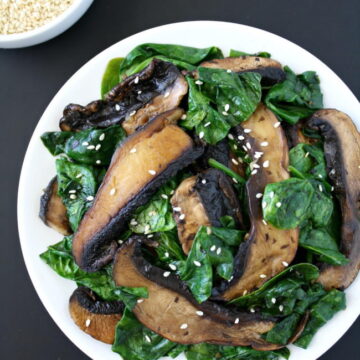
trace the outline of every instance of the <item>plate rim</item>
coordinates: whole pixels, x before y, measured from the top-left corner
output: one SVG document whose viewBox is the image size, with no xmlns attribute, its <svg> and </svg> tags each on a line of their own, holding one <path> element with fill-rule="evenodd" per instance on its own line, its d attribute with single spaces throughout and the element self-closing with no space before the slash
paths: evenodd
<svg viewBox="0 0 360 360">
<path fill-rule="evenodd" d="M 98 61 L 106 53 L 117 47 L 121 43 L 130 42 L 147 34 L 161 30 L 186 26 L 202 27 L 206 26 L 229 27 L 238 27 L 239 31 L 243 31 L 258 32 L 264 35 L 278 40 L 307 54 L 311 60 L 319 65 L 346 88 L 348 93 L 351 97 L 350 102 L 356 101 L 360 111 L 360 105 L 356 97 L 351 90 L 345 83 L 332 69 L 311 53 L 302 47 L 289 40 L 271 32 L 250 26 L 231 22 L 204 20 L 206 21 L 188 21 L 171 23 L 147 29 L 127 37 L 115 43 L 97 54 L 80 67 L 64 84 L 56 93 L 46 108 L 34 129 L 25 154 L 21 169 L 20 178 L 18 187 L 17 210 L 18 229 L 22 255 L 24 260 L 27 271 L 37 294 L 45 308 L 56 324 L 72 343 L 92 359 L 93 354 L 91 354 L 86 345 L 86 341 L 80 344 L 73 331 L 69 330 L 69 325 L 60 319 L 59 315 L 52 307 L 45 293 L 41 289 L 39 283 L 40 279 L 36 275 L 34 259 L 28 256 L 25 244 L 27 236 L 25 233 L 25 206 L 22 205 L 22 201 L 25 197 L 25 188 L 26 174 L 29 167 L 29 161 L 30 153 L 36 142 L 38 133 L 42 123 L 46 120 L 47 115 L 72 81 L 77 78 L 83 69 Z M 304 352 L 309 360 L 315 359 L 323 354 L 339 340 L 355 321 L 360 312 L 360 309 L 356 310 L 351 308 L 343 311 L 348 314 L 350 310 L 354 310 L 351 318 L 347 317 L 346 324 L 336 335 L 332 337 L 333 341 L 326 341 L 319 347 L 320 351 L 312 351 L 315 353 L 309 353 L 310 348 Z M 359 276 L 356 284 L 360 285 Z M 89 341 L 96 341 L 89 336 Z M 49 245 L 44 243 L 44 248 Z M 110 347 L 107 351 L 111 352 Z M 218 43 L 214 46 L 220 46 Z"/>
</svg>

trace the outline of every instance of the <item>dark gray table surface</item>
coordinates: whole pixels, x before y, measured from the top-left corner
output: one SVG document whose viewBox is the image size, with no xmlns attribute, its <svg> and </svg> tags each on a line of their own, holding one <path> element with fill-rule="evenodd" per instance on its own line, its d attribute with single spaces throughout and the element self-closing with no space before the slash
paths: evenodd
<svg viewBox="0 0 360 360">
<path fill-rule="evenodd" d="M 359 71 L 360 67 L 360 24 L 359 20 L 360 4 L 358 0 L 339 1 L 335 0 L 262 0 L 229 0 L 136 1 L 96 0 L 89 10 L 77 24 L 60 36 L 41 45 L 19 50 L 0 50 L 0 150 L 1 173 L 0 180 L 1 197 L 0 220 L 1 237 L 0 246 L 0 359 L 88 359 L 85 355 L 72 344 L 59 329 L 43 307 L 32 285 L 23 262 L 19 244 L 16 219 L 16 203 L 18 180 L 23 158 L 33 130 L 48 103 L 67 79 L 81 66 L 99 52 L 116 42 L 139 31 L 163 24 L 188 20 L 220 20 L 246 24 L 264 29 L 284 37 L 305 48 L 323 61 L 341 77 L 359 99 L 360 95 Z M 360 324 L 358 320 L 337 344 L 321 357 L 322 360 L 359 359 L 357 344 L 360 334 Z"/>
</svg>

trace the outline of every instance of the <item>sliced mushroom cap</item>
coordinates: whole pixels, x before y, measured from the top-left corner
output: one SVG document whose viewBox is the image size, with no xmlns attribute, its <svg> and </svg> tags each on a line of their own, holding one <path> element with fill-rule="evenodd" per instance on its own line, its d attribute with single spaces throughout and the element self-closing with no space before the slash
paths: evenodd
<svg viewBox="0 0 360 360">
<path fill-rule="evenodd" d="M 360 135 L 356 127 L 349 116 L 335 109 L 325 109 L 316 112 L 311 118 L 306 121 L 307 126 L 314 130 L 318 130 L 324 139 L 324 149 L 328 173 L 331 180 L 334 186 L 334 193 L 340 203 L 342 214 L 342 221 L 340 251 L 350 260 L 349 264 L 342 266 L 333 266 L 327 265 L 323 267 L 318 281 L 324 285 L 326 289 L 335 288 L 346 289 L 352 282 L 358 273 L 360 266 L 360 150 Z"/>
<path fill-rule="evenodd" d="M 265 58 L 256 56 L 242 56 L 240 57 L 230 57 L 222 59 L 216 59 L 205 62 L 199 66 L 210 68 L 216 68 L 230 70 L 237 73 L 251 72 L 255 72 L 259 73 L 262 77 L 262 85 L 272 85 L 284 81 L 286 76 L 281 64 L 277 61 L 269 58 Z"/>
<path fill-rule="evenodd" d="M 183 251 L 188 255 L 197 232 L 201 226 L 212 226 L 221 227 L 220 219 L 224 216 L 232 216 L 238 226 L 242 226 L 242 217 L 240 209 L 240 205 L 231 183 L 224 173 L 215 169 L 209 169 L 195 176 L 185 179 L 179 186 L 171 199 L 171 203 L 174 211 L 174 217 L 177 223 L 179 240 L 182 245 Z"/>
<path fill-rule="evenodd" d="M 283 270 L 293 259 L 296 253 L 298 244 L 298 229 L 284 230 L 278 229 L 265 222 L 262 215 L 261 198 L 265 187 L 268 183 L 272 183 L 287 179 L 289 175 L 287 170 L 288 166 L 288 148 L 284 133 L 275 115 L 261 103 L 252 116 L 235 129 L 234 134 L 237 139 L 244 139 L 239 142 L 253 159 L 252 166 L 253 172 L 246 185 L 247 194 L 249 203 L 249 214 L 251 225 L 250 233 L 245 242 L 241 244 L 235 259 L 235 268 L 232 281 L 224 283 L 214 290 L 213 296 L 220 299 L 230 300 L 250 292 L 259 287 L 265 282 Z"/>
<path fill-rule="evenodd" d="M 186 81 L 175 65 L 156 59 L 154 59 L 144 70 L 127 78 L 116 86 L 109 92 L 104 100 L 93 101 L 86 106 L 71 104 L 64 109 L 64 114 L 60 121 L 60 128 L 64 131 L 75 131 L 87 129 L 92 127 L 103 128 L 116 124 L 122 124 L 127 133 L 131 134 L 140 126 L 144 124 L 151 118 L 162 113 L 178 106 L 182 98 L 187 92 L 188 86 Z"/>
<path fill-rule="evenodd" d="M 145 204 L 162 184 L 181 169 L 187 166 L 203 153 L 203 148 L 197 144 L 179 127 L 175 124 L 184 112 L 178 108 L 156 117 L 122 143 L 115 152 L 109 167 L 91 208 L 87 212 L 82 220 L 73 240 L 73 254 L 78 265 L 83 269 L 90 272 L 95 271 L 104 265 L 112 259 L 116 245 L 115 241 L 124 229 L 129 218 L 138 207 Z"/>
<path fill-rule="evenodd" d="M 71 317 L 77 326 L 83 331 L 90 335 L 94 338 L 105 343 L 110 344 L 114 343 L 115 331 L 115 327 L 120 320 L 124 309 L 124 304 L 120 301 L 103 301 L 92 291 L 88 288 L 84 287 L 79 287 L 72 294 L 69 301 L 69 309 Z"/>
<path fill-rule="evenodd" d="M 141 252 L 141 238 L 133 237 L 119 249 L 114 262 L 113 275 L 115 283 L 119 286 L 147 287 L 149 297 L 135 306 L 133 312 L 139 321 L 151 330 L 172 341 L 183 344 L 195 344 L 204 342 L 223 345 L 248 346 L 262 350 L 269 350 L 280 347 L 277 345 L 269 344 L 260 336 L 271 329 L 275 325 L 274 321 L 261 318 L 258 314 L 240 312 L 222 307 L 209 301 L 199 304 L 188 291 L 185 284 L 174 274 L 165 274 L 163 270 L 150 264 L 143 256 Z"/>
<path fill-rule="evenodd" d="M 72 232 L 69 222 L 66 208 L 57 192 L 58 188 L 57 177 L 55 176 L 49 183 L 40 199 L 40 207 L 39 216 L 44 223 L 48 226 L 54 229 L 60 233 L 66 236 L 71 234 Z"/>
</svg>

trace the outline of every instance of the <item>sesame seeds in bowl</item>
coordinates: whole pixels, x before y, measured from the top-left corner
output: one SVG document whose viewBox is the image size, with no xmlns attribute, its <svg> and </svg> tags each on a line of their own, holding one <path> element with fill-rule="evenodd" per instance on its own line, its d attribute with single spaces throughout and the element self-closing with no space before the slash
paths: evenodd
<svg viewBox="0 0 360 360">
<path fill-rule="evenodd" d="M 46 41 L 60 34 L 66 30 L 71 26 L 84 14 L 94 0 L 39 0 L 35 1 L 31 0 L 2 0 L 0 3 L 0 48 L 20 48 L 35 45 Z"/>
</svg>

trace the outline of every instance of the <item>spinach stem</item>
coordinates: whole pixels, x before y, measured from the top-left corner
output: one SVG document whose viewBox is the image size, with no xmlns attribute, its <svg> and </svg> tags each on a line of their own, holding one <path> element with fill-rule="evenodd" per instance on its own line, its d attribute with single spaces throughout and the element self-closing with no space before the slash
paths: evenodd
<svg viewBox="0 0 360 360">
<path fill-rule="evenodd" d="M 306 177 L 299 171 L 294 167 L 290 165 L 288 168 L 289 172 L 296 177 L 302 179 L 306 179 Z"/>
<path fill-rule="evenodd" d="M 208 164 L 212 167 L 218 169 L 222 171 L 229 176 L 237 181 L 242 184 L 246 184 L 246 180 L 238 174 L 229 168 L 212 158 L 211 158 L 208 160 Z"/>
</svg>

